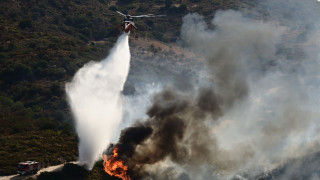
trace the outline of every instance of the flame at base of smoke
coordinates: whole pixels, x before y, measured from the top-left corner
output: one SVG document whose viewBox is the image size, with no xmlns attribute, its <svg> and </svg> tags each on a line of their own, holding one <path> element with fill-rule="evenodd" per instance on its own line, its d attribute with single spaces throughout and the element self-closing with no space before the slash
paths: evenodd
<svg viewBox="0 0 320 180">
<path fill-rule="evenodd" d="M 125 165 L 123 160 L 119 157 L 119 155 L 118 151 L 119 151 L 118 147 L 115 147 L 113 150 L 113 155 L 111 156 L 105 155 L 103 156 L 104 162 L 104 169 L 109 175 L 119 177 L 117 178 L 121 178 L 124 180 L 132 180 L 128 174 L 128 166 Z"/>
</svg>

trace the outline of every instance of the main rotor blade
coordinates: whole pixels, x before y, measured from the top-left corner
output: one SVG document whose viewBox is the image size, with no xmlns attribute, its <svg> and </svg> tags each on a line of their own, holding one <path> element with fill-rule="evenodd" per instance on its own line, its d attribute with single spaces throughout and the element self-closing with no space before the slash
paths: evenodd
<svg viewBox="0 0 320 180">
<path fill-rule="evenodd" d="M 134 18 L 138 18 L 149 17 L 147 18 L 152 17 L 150 18 L 157 17 L 164 17 L 167 15 L 159 15 L 147 14 L 149 15 L 144 15 L 132 16 L 130 16 Z"/>
<path fill-rule="evenodd" d="M 125 17 L 126 17 L 126 15 L 118 11 L 116 11 L 117 13 Z"/>
</svg>

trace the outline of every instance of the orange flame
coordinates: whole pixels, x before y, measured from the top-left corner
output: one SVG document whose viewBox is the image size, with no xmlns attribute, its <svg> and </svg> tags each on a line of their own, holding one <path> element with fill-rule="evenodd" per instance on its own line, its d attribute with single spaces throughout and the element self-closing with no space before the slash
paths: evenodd
<svg viewBox="0 0 320 180">
<path fill-rule="evenodd" d="M 103 156 L 104 160 L 104 169 L 109 175 L 119 177 L 117 178 L 122 178 L 122 180 L 132 180 L 128 174 L 128 166 L 124 165 L 124 162 L 119 156 L 118 150 L 119 151 L 118 147 L 115 147 L 113 150 L 113 155 L 108 157 L 109 156 L 105 155 Z"/>
</svg>

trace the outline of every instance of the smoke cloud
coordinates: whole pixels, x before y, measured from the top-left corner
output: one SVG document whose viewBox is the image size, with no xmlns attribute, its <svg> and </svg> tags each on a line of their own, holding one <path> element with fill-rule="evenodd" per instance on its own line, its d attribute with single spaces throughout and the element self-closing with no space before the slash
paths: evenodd
<svg viewBox="0 0 320 180">
<path fill-rule="evenodd" d="M 229 10 L 216 13 L 215 18 L 210 22 L 214 25 L 214 29 L 210 29 L 203 17 L 197 14 L 189 14 L 184 17 L 181 32 L 181 39 L 190 49 L 197 53 L 205 59 L 206 67 L 198 76 L 202 75 L 188 90 L 178 87 L 178 83 L 164 87 L 154 94 L 146 111 L 147 117 L 142 117 L 130 127 L 123 129 L 118 142 L 109 146 L 109 150 L 118 145 L 121 158 L 125 160 L 129 168 L 129 174 L 134 179 L 168 179 L 172 180 L 203 179 L 225 179 L 246 177 L 253 180 L 267 169 L 271 169 L 292 158 L 297 158 L 316 151 L 319 144 L 317 140 L 319 96 L 316 92 L 319 87 L 319 54 L 312 48 L 304 47 L 298 48 L 298 55 L 293 58 L 290 52 L 292 45 L 288 45 L 287 36 L 290 31 L 289 27 L 272 22 L 251 19 L 238 12 Z M 316 37 L 308 33 L 307 37 Z"/>
<path fill-rule="evenodd" d="M 72 81 L 72 82 L 66 84 L 66 89 L 68 100 L 75 118 L 76 129 L 80 141 L 79 144 L 79 160 L 80 164 L 84 164 L 88 169 L 92 168 L 96 160 L 100 159 L 102 153 L 117 133 L 117 130 L 122 120 L 123 113 L 122 102 L 122 91 L 129 71 L 130 63 L 130 53 L 127 34 L 123 34 L 119 38 L 117 42 L 111 51 L 108 57 L 99 62 L 89 62 L 76 73 Z"/>
</svg>

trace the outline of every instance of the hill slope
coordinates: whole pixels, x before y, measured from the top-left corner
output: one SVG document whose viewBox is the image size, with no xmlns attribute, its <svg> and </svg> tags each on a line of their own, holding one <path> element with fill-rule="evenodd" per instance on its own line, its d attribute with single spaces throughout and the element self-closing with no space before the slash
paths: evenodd
<svg viewBox="0 0 320 180">
<path fill-rule="evenodd" d="M 178 61 L 180 56 L 188 56 L 188 54 L 159 45 L 157 41 L 168 43 L 174 46 L 180 32 L 181 19 L 187 12 L 199 12 L 211 19 L 216 10 L 232 8 L 237 9 L 255 5 L 252 1 L 234 0 L 221 1 L 217 0 L 191 0 L 187 1 L 165 0 L 140 1 L 120 0 L 95 0 L 91 1 L 83 0 L 28 0 L 14 1 L 0 1 L 0 120 L 1 124 L 0 129 L 2 146 L 0 146 L 1 159 L 0 161 L 1 175 L 14 173 L 16 164 L 20 161 L 35 159 L 47 165 L 59 163 L 57 159 L 75 160 L 77 156 L 77 140 L 73 127 L 72 115 L 65 98 L 64 86 L 73 76 L 75 72 L 87 62 L 91 60 L 99 60 L 106 56 L 120 32 L 116 27 L 121 23 L 122 18 L 114 15 L 114 10 L 119 10 L 125 13 L 138 14 L 152 13 L 157 14 L 167 14 L 168 18 L 154 19 L 137 19 L 136 23 L 140 28 L 139 36 L 143 41 L 139 40 L 132 45 L 133 60 L 128 82 L 124 93 L 134 93 L 135 83 L 151 82 L 155 79 L 148 80 L 142 79 L 142 74 L 153 73 L 152 78 L 167 79 L 187 75 L 183 69 L 189 70 L 195 67 L 197 63 L 193 63 L 192 58 L 187 62 Z M 141 47 L 147 39 L 154 39 L 153 43 Z M 155 54 L 162 55 L 157 59 L 153 58 Z M 183 67 L 178 72 L 174 66 Z"/>
</svg>

